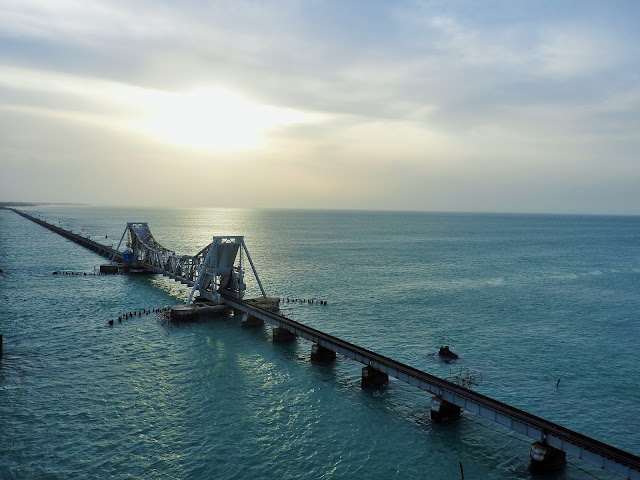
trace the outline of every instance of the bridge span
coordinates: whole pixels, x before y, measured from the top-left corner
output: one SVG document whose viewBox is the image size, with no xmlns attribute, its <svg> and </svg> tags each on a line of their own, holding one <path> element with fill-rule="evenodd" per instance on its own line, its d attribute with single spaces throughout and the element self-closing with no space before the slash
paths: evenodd
<svg viewBox="0 0 640 480">
<path fill-rule="evenodd" d="M 35 216 L 14 208 L 6 208 L 21 216 L 34 222 L 41 226 L 50 230 L 80 245 L 93 251 L 106 258 L 121 262 L 123 261 L 122 253 L 110 247 L 104 245 L 79 234 L 66 230 L 57 225 L 48 222 Z"/>
<path fill-rule="evenodd" d="M 372 351 L 345 341 L 263 308 L 256 304 L 235 298 L 223 290 L 221 294 L 226 304 L 294 334 L 322 347 L 359 362 L 378 371 L 430 393 L 436 398 L 470 412 L 481 416 L 529 437 L 539 443 L 560 450 L 627 479 L 636 480 L 640 479 L 640 457 L 581 434 L 539 417 L 503 403 L 457 384 L 435 376 Z"/>
<path fill-rule="evenodd" d="M 263 296 L 266 296 L 242 236 L 214 237 L 212 242 L 194 256 L 178 255 L 162 246 L 154 239 L 146 222 L 129 223 L 116 250 L 16 209 L 10 209 L 24 217 L 114 261 L 129 262 L 147 271 L 163 274 L 192 288 L 187 304 L 192 300 L 196 291 L 205 299 L 224 304 L 274 326 L 274 340 L 276 332 L 288 334 L 288 339 L 302 338 L 312 342 L 316 353 L 324 354 L 325 359 L 335 358 L 336 353 L 363 364 L 363 384 L 383 385 L 390 376 L 434 395 L 431 415 L 434 420 L 458 418 L 461 409 L 481 416 L 506 427 L 535 441 L 531 449 L 532 466 L 555 468 L 564 464 L 565 453 L 629 480 L 640 480 L 640 457 L 632 454 L 481 394 L 463 386 L 438 377 L 295 321 L 278 313 L 271 308 L 266 308 L 264 303 L 243 300 L 245 289 L 242 263 L 243 252 L 250 264 Z M 120 253 L 119 248 L 126 236 L 126 250 Z"/>
</svg>

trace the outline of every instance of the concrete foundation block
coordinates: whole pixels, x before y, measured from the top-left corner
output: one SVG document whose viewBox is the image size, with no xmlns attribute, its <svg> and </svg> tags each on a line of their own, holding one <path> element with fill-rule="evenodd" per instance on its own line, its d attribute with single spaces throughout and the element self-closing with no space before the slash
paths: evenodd
<svg viewBox="0 0 640 480">
<path fill-rule="evenodd" d="M 294 341 L 298 337 L 294 333 L 284 328 L 280 327 L 275 327 L 273 330 L 273 341 L 278 343 L 282 343 Z"/>
<path fill-rule="evenodd" d="M 529 471 L 533 474 L 545 474 L 558 472 L 563 469 L 566 464 L 566 453 L 563 451 L 540 442 L 536 442 L 531 445 L 530 456 Z"/>
<path fill-rule="evenodd" d="M 431 411 L 430 416 L 432 420 L 438 423 L 450 423 L 460 418 L 461 408 L 458 406 L 444 400 L 440 397 L 434 397 L 431 403 Z"/>
<path fill-rule="evenodd" d="M 243 321 L 241 326 L 244 328 L 259 328 L 264 326 L 264 321 L 260 319 L 250 315 L 248 315 L 246 319 L 246 320 Z"/>
<path fill-rule="evenodd" d="M 317 362 L 329 362 L 335 360 L 336 356 L 335 352 L 318 344 L 313 344 L 311 351 L 311 360 Z"/>
<path fill-rule="evenodd" d="M 387 383 L 388 383 L 388 375 L 370 366 L 365 366 L 362 370 L 361 388 L 379 387 Z"/>
</svg>

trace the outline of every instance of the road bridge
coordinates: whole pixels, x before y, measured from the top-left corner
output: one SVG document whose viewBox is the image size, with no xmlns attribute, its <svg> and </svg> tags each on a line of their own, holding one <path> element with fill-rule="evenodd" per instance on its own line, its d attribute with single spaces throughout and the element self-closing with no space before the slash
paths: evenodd
<svg viewBox="0 0 640 480">
<path fill-rule="evenodd" d="M 167 276 L 192 288 L 187 304 L 192 301 L 196 291 L 206 299 L 224 304 L 274 326 L 274 339 L 276 331 L 288 333 L 290 339 L 301 338 L 313 342 L 316 351 L 339 354 L 363 364 L 363 384 L 382 385 L 390 376 L 435 396 L 432 405 L 432 419 L 458 418 L 461 410 L 479 415 L 534 440 L 531 452 L 532 466 L 555 468 L 564 464 L 565 453 L 629 480 L 640 480 L 640 457 L 627 452 L 481 394 L 463 386 L 438 377 L 295 321 L 267 308 L 259 302 L 243 300 L 245 289 L 242 261 L 243 252 L 250 264 L 263 296 L 266 296 L 242 236 L 214 237 L 211 243 L 193 256 L 180 255 L 160 245 L 153 237 L 147 224 L 143 222 L 128 223 L 117 249 L 112 249 L 23 212 L 11 209 L 15 212 L 69 239 L 106 257 L 131 262 L 138 267 Z M 119 249 L 126 236 L 126 250 L 120 253 Z M 333 355 L 325 355 L 328 360 Z"/>
</svg>

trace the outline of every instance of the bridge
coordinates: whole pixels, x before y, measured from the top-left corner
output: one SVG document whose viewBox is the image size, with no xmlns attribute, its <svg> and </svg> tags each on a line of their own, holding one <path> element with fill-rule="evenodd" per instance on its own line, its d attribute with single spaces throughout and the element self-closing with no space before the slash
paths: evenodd
<svg viewBox="0 0 640 480">
<path fill-rule="evenodd" d="M 80 245 L 93 251 L 106 258 L 121 262 L 123 261 L 123 257 L 121 253 L 114 249 L 104 245 L 91 239 L 64 229 L 59 226 L 27 213 L 14 208 L 7 208 L 7 209 L 12 211 L 23 217 L 32 221 Z"/>
<path fill-rule="evenodd" d="M 159 244 L 153 236 L 146 222 L 130 222 L 125 229 L 118 245 L 113 254 L 113 259 L 117 256 L 123 241 L 127 236 L 126 246 L 128 250 L 119 255 L 126 261 L 147 271 L 161 274 L 180 282 L 192 288 L 187 303 L 191 302 L 197 290 L 201 298 L 218 303 L 224 303 L 218 291 L 224 287 L 235 298 L 242 298 L 246 289 L 244 282 L 243 255 L 247 258 L 263 296 L 266 296 L 265 292 L 242 236 L 234 236 L 214 237 L 212 242 L 193 256 L 179 255 Z"/>
<path fill-rule="evenodd" d="M 337 353 L 363 364 L 362 387 L 384 385 L 390 376 L 433 395 L 431 417 L 436 421 L 448 421 L 457 419 L 462 409 L 490 420 L 534 440 L 530 453 L 532 471 L 548 471 L 560 468 L 565 464 L 565 453 L 629 480 L 640 480 L 640 457 L 574 431 L 476 392 L 462 385 L 438 377 L 295 321 L 277 313 L 277 304 L 243 299 L 246 287 L 244 282 L 243 253 L 251 267 L 264 298 L 266 296 L 242 236 L 214 237 L 212 242 L 194 256 L 179 255 L 159 244 L 153 237 L 146 223 L 128 223 L 117 249 L 112 249 L 23 212 L 11 209 L 15 212 L 55 232 L 112 260 L 131 264 L 150 272 L 163 274 L 192 288 L 188 302 L 192 301 L 196 290 L 200 297 L 216 303 L 227 305 L 238 311 L 246 313 L 255 322 L 267 322 L 273 326 L 274 341 L 293 340 L 299 337 L 312 342 L 312 360 L 332 360 Z M 126 236 L 127 250 L 120 253 L 119 249 Z"/>
</svg>

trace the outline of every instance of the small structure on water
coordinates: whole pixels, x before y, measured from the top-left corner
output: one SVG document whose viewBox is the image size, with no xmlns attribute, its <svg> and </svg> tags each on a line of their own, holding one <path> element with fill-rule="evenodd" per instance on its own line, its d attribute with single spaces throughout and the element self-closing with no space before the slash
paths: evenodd
<svg viewBox="0 0 640 480">
<path fill-rule="evenodd" d="M 122 254 L 123 258 L 123 263 L 132 265 L 135 261 L 135 257 L 134 252 L 129 249 L 125 249 Z"/>
<path fill-rule="evenodd" d="M 438 355 L 447 363 L 451 361 L 459 358 L 459 356 L 455 353 L 450 350 L 449 346 L 441 346 L 439 350 Z"/>
<path fill-rule="evenodd" d="M 529 470 L 533 475 L 546 474 L 557 472 L 563 469 L 566 464 L 566 453 L 562 450 L 558 449 L 546 444 L 545 442 L 536 442 L 531 446 L 530 453 L 530 457 Z"/>
<path fill-rule="evenodd" d="M 256 298 L 251 299 L 247 299 L 247 302 L 254 304 L 260 308 L 272 312 L 276 313 L 281 309 L 279 308 L 280 302 L 280 298 L 276 297 L 261 296 Z"/>
<path fill-rule="evenodd" d="M 197 299 L 194 303 L 188 304 L 181 304 L 173 306 L 170 309 L 169 319 L 174 322 L 184 322 L 195 321 L 206 315 L 223 313 L 228 310 L 228 306 L 208 301 L 205 299 Z"/>
</svg>

